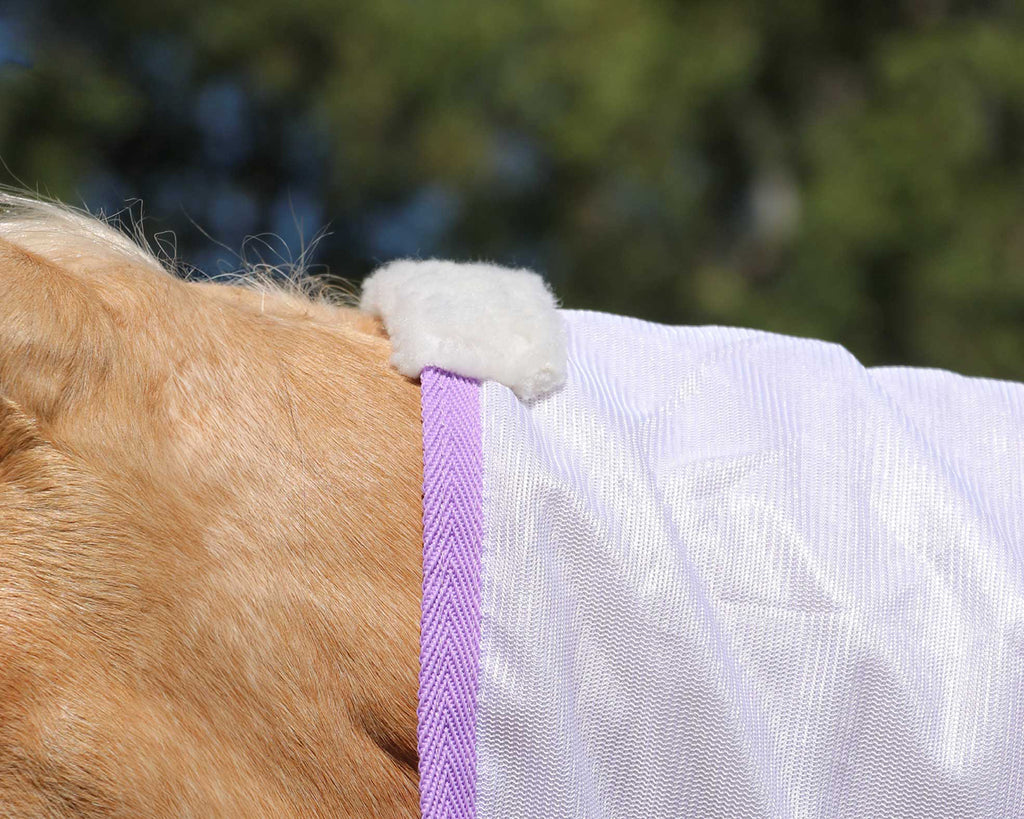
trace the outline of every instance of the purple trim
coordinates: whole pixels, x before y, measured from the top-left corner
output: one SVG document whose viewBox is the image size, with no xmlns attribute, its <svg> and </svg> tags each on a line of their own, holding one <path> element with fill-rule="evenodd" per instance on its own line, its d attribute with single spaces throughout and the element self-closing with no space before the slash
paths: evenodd
<svg viewBox="0 0 1024 819">
<path fill-rule="evenodd" d="M 421 389 L 424 453 L 423 548 L 423 581 L 418 718 L 420 805 L 423 819 L 474 819 L 476 812 L 476 715 L 479 666 L 483 463 L 478 382 L 429 367 L 421 375 Z"/>
</svg>

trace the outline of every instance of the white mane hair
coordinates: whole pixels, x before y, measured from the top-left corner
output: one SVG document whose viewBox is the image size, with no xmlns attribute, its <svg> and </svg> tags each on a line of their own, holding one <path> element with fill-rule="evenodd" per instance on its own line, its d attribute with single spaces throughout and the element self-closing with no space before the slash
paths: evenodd
<svg viewBox="0 0 1024 819">
<path fill-rule="evenodd" d="M 137 237 L 133 239 L 104 219 L 65 205 L 0 190 L 0 237 L 56 264 L 72 268 L 99 267 L 109 264 L 126 262 L 164 273 L 170 272 L 145 243 L 141 230 L 137 228 Z"/>
<path fill-rule="evenodd" d="M 98 269 L 115 264 L 130 264 L 163 274 L 189 279 L 196 278 L 194 269 L 167 252 L 163 242 L 156 252 L 146 240 L 140 219 L 130 219 L 131 235 L 107 217 L 55 202 L 19 193 L 0 190 L 0 237 L 55 264 L 72 269 Z M 208 277 L 213 281 L 223 280 L 233 284 L 321 304 L 354 305 L 357 300 L 354 288 L 345 282 L 310 272 L 305 261 L 316 244 L 315 240 L 299 254 L 297 261 L 272 265 L 260 259 L 252 263 L 239 253 L 239 269 Z"/>
</svg>

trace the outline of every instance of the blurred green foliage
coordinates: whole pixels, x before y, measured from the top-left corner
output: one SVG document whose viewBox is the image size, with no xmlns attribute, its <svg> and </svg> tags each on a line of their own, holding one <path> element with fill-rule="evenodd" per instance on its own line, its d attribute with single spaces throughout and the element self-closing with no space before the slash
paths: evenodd
<svg viewBox="0 0 1024 819">
<path fill-rule="evenodd" d="M 334 234 L 317 247 L 316 258 L 340 276 L 359 278 L 390 255 L 435 255 L 534 266 L 548 276 L 566 305 L 613 311 L 668 322 L 737 324 L 839 341 L 865 362 L 943 366 L 972 374 L 1024 379 L 1024 3 L 917 0 L 826 2 L 819 0 L 672 2 L 665 0 L 428 0 L 289 0 L 14 1 L 0 14 L 0 155 L 18 181 L 59 197 L 109 209 L 127 195 L 145 200 L 152 232 L 175 228 L 180 255 L 214 268 L 220 259 L 184 214 L 235 247 L 246 233 L 273 231 L 308 241 L 311 222 L 330 223 Z"/>
</svg>

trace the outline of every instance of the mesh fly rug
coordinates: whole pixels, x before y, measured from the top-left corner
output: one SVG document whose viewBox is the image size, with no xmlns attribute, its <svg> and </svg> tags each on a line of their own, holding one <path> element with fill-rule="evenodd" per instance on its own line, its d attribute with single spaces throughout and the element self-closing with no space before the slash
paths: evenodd
<svg viewBox="0 0 1024 819">
<path fill-rule="evenodd" d="M 505 386 L 428 368 L 422 375 L 424 455 L 424 577 L 419 718 L 421 803 L 425 819 L 602 819 L 606 817 L 1024 817 L 1024 385 L 911 368 L 865 368 L 837 345 L 739 329 L 668 327 L 597 313 L 563 312 L 568 361 L 564 388 L 526 403 Z"/>
</svg>

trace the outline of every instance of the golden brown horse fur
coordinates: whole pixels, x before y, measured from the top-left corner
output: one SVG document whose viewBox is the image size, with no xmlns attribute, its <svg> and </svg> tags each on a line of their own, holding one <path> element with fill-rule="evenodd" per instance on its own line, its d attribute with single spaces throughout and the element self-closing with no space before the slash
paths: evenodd
<svg viewBox="0 0 1024 819">
<path fill-rule="evenodd" d="M 421 456 L 417 386 L 388 368 L 389 344 L 376 325 L 349 309 L 308 302 L 292 295 L 183 281 L 119 235 L 77 213 L 18 203 L 0 222 L 0 815 L 12 817 L 415 816 L 416 810 L 415 716 L 419 596 Z"/>
</svg>

